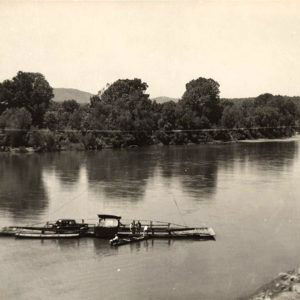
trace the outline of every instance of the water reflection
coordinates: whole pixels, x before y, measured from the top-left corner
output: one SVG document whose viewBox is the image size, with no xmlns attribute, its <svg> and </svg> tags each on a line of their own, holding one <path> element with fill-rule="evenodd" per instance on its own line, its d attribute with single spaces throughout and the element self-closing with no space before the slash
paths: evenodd
<svg viewBox="0 0 300 300">
<path fill-rule="evenodd" d="M 40 214 L 48 207 L 48 197 L 44 185 L 42 173 L 44 161 L 39 155 L 19 155 L 1 154 L 0 167 L 0 208 L 11 213 L 16 218 L 24 216 L 28 217 L 33 215 Z"/>
<path fill-rule="evenodd" d="M 294 164 L 295 159 L 298 155 L 298 142 L 294 141 L 286 142 L 260 142 L 262 143 L 246 142 L 229 145 L 223 148 L 218 155 L 219 164 L 222 169 L 228 170 L 232 170 L 237 167 L 245 169 L 246 168 L 250 168 L 254 172 L 267 172 L 276 171 L 276 174 L 279 175 Z"/>
<path fill-rule="evenodd" d="M 154 177 L 161 176 L 165 179 L 164 183 L 168 185 L 176 178 L 178 178 L 186 192 L 196 194 L 199 190 L 207 196 L 213 194 L 216 187 L 218 162 L 217 157 L 217 148 L 214 152 L 203 147 L 154 147 L 153 148 L 141 149 L 135 151 L 131 150 L 127 151 L 104 151 L 100 153 L 93 153 L 88 155 L 87 162 L 87 175 L 91 188 L 96 190 L 103 191 L 106 197 L 113 199 L 129 199 L 135 201 L 143 199 L 149 179 Z"/>
<path fill-rule="evenodd" d="M 56 194 L 52 194 L 53 201 L 61 201 L 57 195 L 57 191 L 71 192 L 70 186 L 76 186 L 75 192 L 84 194 L 87 189 L 91 191 L 97 196 L 103 194 L 102 201 L 108 203 L 116 203 L 118 207 L 148 199 L 145 194 L 152 189 L 157 192 L 158 197 L 174 192 L 177 197 L 187 196 L 197 200 L 213 198 L 216 193 L 218 182 L 218 175 L 226 173 L 231 174 L 238 173 L 242 176 L 242 170 L 246 169 L 256 175 L 261 173 L 272 174 L 277 177 L 285 174 L 294 163 L 298 153 L 298 141 L 286 142 L 244 143 L 221 145 L 212 145 L 157 147 L 116 151 L 106 150 L 99 152 L 81 153 L 75 152 L 21 155 L 1 154 L 0 167 L 0 212 L 9 212 L 15 219 L 25 217 L 34 219 L 47 210 L 49 198 L 43 180 L 47 180 L 47 186 L 51 189 L 56 180 L 63 185 L 61 190 L 56 187 Z M 73 206 L 69 210 L 76 210 L 75 200 Z M 152 204 L 148 202 L 147 207 Z"/>
<path fill-rule="evenodd" d="M 185 240 L 179 240 L 181 239 L 176 240 L 172 239 L 166 239 L 168 238 L 164 239 L 151 239 L 122 246 L 120 246 L 124 249 L 127 249 L 125 248 L 129 246 L 130 252 L 136 253 L 134 252 L 144 251 L 148 252 L 159 248 L 163 248 L 166 250 L 171 250 L 172 247 L 176 245 L 186 245 L 190 243 L 196 243 L 194 244 L 206 242 L 212 242 L 210 241 L 205 241 Z"/>
<path fill-rule="evenodd" d="M 69 238 L 67 239 L 50 239 L 32 240 L 35 242 L 40 244 L 45 247 L 53 247 L 63 251 L 68 250 L 72 250 L 81 251 L 81 249 L 89 249 L 93 250 L 96 255 L 103 256 L 110 256 L 118 254 L 118 248 L 110 245 L 108 240 L 95 238 Z"/>
<path fill-rule="evenodd" d="M 162 248 L 160 247 L 167 248 L 167 249 L 171 247 L 176 243 L 180 243 L 185 244 L 190 242 L 194 242 L 197 243 L 197 241 L 193 241 L 165 239 L 151 239 L 139 242 L 137 242 L 125 245 L 118 247 L 111 246 L 107 240 L 94 238 L 93 240 L 92 238 L 94 249 L 96 254 L 102 256 L 108 256 L 115 255 L 119 253 L 119 251 L 127 251 L 129 248 L 130 252 L 138 252 L 143 250 L 147 252 L 147 251 L 155 249 L 155 247 L 156 247 Z"/>
<path fill-rule="evenodd" d="M 71 152 L 56 153 L 52 153 L 42 154 L 44 162 L 44 167 L 49 170 L 54 170 L 56 175 L 59 179 L 62 184 L 67 185 L 73 185 L 79 182 L 80 172 L 81 168 L 85 161 L 85 154 L 81 152 L 75 152 L 69 151 Z"/>
<path fill-rule="evenodd" d="M 218 181 L 218 174 L 220 170 L 225 170 L 233 172 L 233 168 L 247 168 L 256 169 L 252 172 L 270 172 L 274 171 L 279 176 L 293 165 L 294 161 L 298 154 L 298 141 L 285 141 L 283 142 L 242 143 L 221 145 L 206 145 L 182 147 L 166 147 L 161 149 L 158 155 L 158 166 L 161 176 L 166 179 L 167 184 L 171 184 L 176 177 L 181 184 L 182 191 L 195 199 L 209 199 L 215 194 Z"/>
<path fill-rule="evenodd" d="M 291 166 L 294 160 L 298 153 L 298 143 L 294 141 L 289 142 L 276 142 L 256 143 L 240 144 L 240 146 L 242 151 L 239 151 L 240 155 L 242 154 L 243 161 L 247 161 L 256 166 L 263 165 L 267 165 L 275 167 L 280 171 L 283 171 L 284 168 Z"/>
<path fill-rule="evenodd" d="M 164 149 L 161 154 L 159 166 L 163 177 L 172 180 L 172 178 L 177 177 L 182 184 L 182 186 L 185 192 L 193 196 L 201 192 L 204 197 L 212 196 L 215 191 L 217 182 L 218 158 L 219 149 L 207 146 L 190 146 L 188 147 L 172 147 Z"/>
<path fill-rule="evenodd" d="M 153 176 L 154 169 L 156 165 L 156 162 L 153 155 L 150 151 L 139 150 L 110 151 L 104 151 L 97 153 L 92 153 L 88 154 L 86 169 L 87 167 L 87 174 L 91 189 L 102 190 L 107 198 L 129 198 L 132 200 L 138 200 L 142 199 L 145 192 L 147 181 L 149 177 Z"/>
<path fill-rule="evenodd" d="M 107 240 L 95 238 L 92 239 L 93 242 L 94 250 L 97 255 L 103 256 L 107 256 L 116 255 L 118 252 L 118 248 L 116 247 L 112 247 Z"/>
<path fill-rule="evenodd" d="M 50 245 L 55 246 L 60 249 L 63 250 L 67 248 L 77 248 L 84 245 L 84 244 L 88 244 L 87 243 L 86 239 L 83 239 L 75 238 L 73 239 L 41 239 L 40 241 L 41 245 L 48 247 Z"/>
</svg>

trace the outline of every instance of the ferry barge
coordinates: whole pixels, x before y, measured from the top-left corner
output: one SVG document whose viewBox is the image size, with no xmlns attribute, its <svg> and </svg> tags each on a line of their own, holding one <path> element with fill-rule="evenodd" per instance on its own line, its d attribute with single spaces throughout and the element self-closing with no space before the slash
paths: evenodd
<svg viewBox="0 0 300 300">
<path fill-rule="evenodd" d="M 48 222 L 43 226 L 15 226 L 5 227 L 0 230 L 0 236 L 7 236 L 39 238 L 56 238 L 79 237 L 92 237 L 104 239 L 111 239 L 117 235 L 121 238 L 136 238 L 147 235 L 148 238 L 179 239 L 210 240 L 215 240 L 215 231 L 210 227 L 191 227 L 165 222 L 146 220 L 138 220 L 139 226 L 136 227 L 131 224 L 126 224 L 121 222 L 121 216 L 102 214 L 98 214 L 98 222 L 94 224 L 85 223 L 84 220 L 78 222 L 72 219 L 60 219 L 54 223 Z M 136 224 L 134 220 L 132 224 Z"/>
</svg>

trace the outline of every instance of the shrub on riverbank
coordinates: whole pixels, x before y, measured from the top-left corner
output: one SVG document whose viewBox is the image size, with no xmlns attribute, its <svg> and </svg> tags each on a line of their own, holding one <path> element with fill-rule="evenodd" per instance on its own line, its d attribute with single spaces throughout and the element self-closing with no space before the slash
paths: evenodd
<svg viewBox="0 0 300 300">
<path fill-rule="evenodd" d="M 34 148 L 36 151 L 41 152 L 48 152 L 59 151 L 61 148 L 59 137 L 58 135 L 48 130 L 46 131 L 34 131 L 29 134 L 28 139 L 28 144 L 29 146 Z"/>
<path fill-rule="evenodd" d="M 78 132 L 75 140 L 74 133 L 65 133 L 46 131 L 34 131 L 23 135 L 25 144 L 18 147 L 32 147 L 35 152 L 49 152 L 71 150 L 81 151 L 90 150 L 100 150 L 104 148 L 128 148 L 140 146 L 136 144 L 136 140 L 133 136 L 114 133 L 109 134 L 105 133 L 84 133 Z M 295 130 L 291 128 L 264 128 L 253 130 L 249 129 L 212 131 L 206 132 L 195 132 L 191 133 L 181 132 L 157 132 L 147 138 L 150 139 L 146 145 L 153 145 L 157 144 L 170 145 L 181 145 L 226 142 L 232 142 L 249 139 L 270 138 L 268 139 L 277 138 L 289 137 L 295 134 Z M 0 151 L 10 151 L 14 146 L 7 142 L 7 137 L 4 135 L 0 135 Z"/>
</svg>

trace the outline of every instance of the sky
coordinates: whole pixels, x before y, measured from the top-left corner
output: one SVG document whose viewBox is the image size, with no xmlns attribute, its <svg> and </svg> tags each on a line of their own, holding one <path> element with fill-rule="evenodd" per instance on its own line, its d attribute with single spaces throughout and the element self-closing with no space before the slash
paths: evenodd
<svg viewBox="0 0 300 300">
<path fill-rule="evenodd" d="M 147 91 L 152 98 L 158 96 L 181 97 L 185 90 L 185 83 L 200 77 L 211 78 L 219 82 L 221 97 L 231 98 L 256 96 L 266 92 L 291 96 L 300 95 L 300 1 L 288 0 L 266 1 L 262 0 L 176 1 L 167 0 L 161 1 L 27 1 L 0 0 L 0 82 L 6 79 L 11 79 L 20 70 L 27 72 L 39 72 L 44 75 L 52 87 L 75 88 L 95 94 L 107 84 L 120 79 L 140 78 L 150 86 Z"/>
</svg>

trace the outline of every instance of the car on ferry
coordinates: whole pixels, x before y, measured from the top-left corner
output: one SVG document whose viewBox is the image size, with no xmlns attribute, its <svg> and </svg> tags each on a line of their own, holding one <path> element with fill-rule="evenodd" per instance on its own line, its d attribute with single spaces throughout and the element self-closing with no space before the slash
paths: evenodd
<svg viewBox="0 0 300 300">
<path fill-rule="evenodd" d="M 84 232 L 88 231 L 88 224 L 84 223 L 84 220 L 82 220 L 82 223 L 77 223 L 76 220 L 72 219 L 58 219 L 53 225 L 52 223 L 52 228 L 58 233 L 86 233 Z"/>
</svg>

